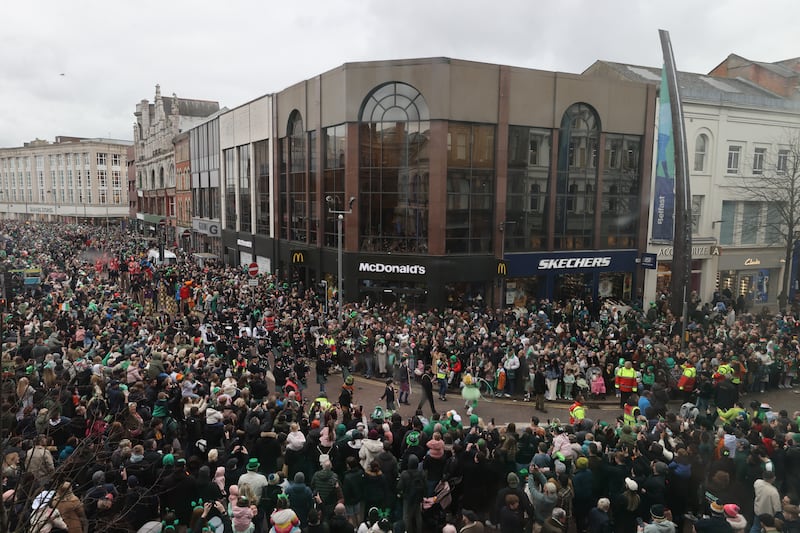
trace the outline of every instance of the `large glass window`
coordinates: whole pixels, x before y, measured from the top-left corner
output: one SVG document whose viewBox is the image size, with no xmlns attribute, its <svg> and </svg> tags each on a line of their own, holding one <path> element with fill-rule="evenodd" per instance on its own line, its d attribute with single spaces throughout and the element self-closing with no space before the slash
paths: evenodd
<svg viewBox="0 0 800 533">
<path fill-rule="evenodd" d="M 237 228 L 236 224 L 237 220 L 236 205 L 236 181 L 237 177 L 235 173 L 235 153 L 234 149 L 226 149 L 223 153 L 224 160 L 225 180 L 225 225 L 226 229 L 235 231 Z"/>
<path fill-rule="evenodd" d="M 250 168 L 249 145 L 243 145 L 238 147 L 239 166 L 238 170 L 239 174 L 239 191 L 240 231 L 249 233 L 252 232 L 250 201 L 251 197 L 250 190 Z"/>
<path fill-rule="evenodd" d="M 589 249 L 594 247 L 593 238 L 594 227 L 595 195 L 598 169 L 596 164 L 597 144 L 599 140 L 600 125 L 595 111 L 587 104 L 579 103 L 571 106 L 562 117 L 559 139 L 556 190 L 555 225 L 553 229 L 555 249 L 567 250 L 572 249 Z M 627 180 L 618 179 L 618 187 Z M 611 215 L 612 220 L 617 218 L 616 213 Z M 618 233 L 621 229 L 615 229 L 613 233 Z M 622 229 L 623 234 L 628 229 Z M 630 193 L 624 191 L 625 196 Z"/>
<path fill-rule="evenodd" d="M 450 123 L 448 133 L 448 145 L 447 204 L 445 245 L 446 253 L 488 253 L 492 252 L 495 182 L 494 161 L 495 129 L 493 125 Z"/>
<path fill-rule="evenodd" d="M 324 130 L 323 149 L 325 156 L 323 163 L 324 169 L 323 197 L 344 198 L 345 192 L 345 165 L 346 143 L 346 132 L 345 125 L 328 127 Z M 337 246 L 337 228 L 335 216 L 326 208 L 325 212 L 324 241 L 325 246 L 333 247 Z"/>
<path fill-rule="evenodd" d="M 762 204 L 758 202 L 743 202 L 740 244 L 745 245 L 751 245 L 756 244 L 759 230 L 761 226 L 761 210 Z"/>
<path fill-rule="evenodd" d="M 548 190 L 552 138 L 550 130 L 515 126 L 510 126 L 509 131 L 509 156 L 508 169 L 507 212 L 503 236 L 505 240 L 504 251 L 517 251 L 540 250 L 546 248 L 545 225 L 545 209 Z"/>
<path fill-rule="evenodd" d="M 255 194 L 257 195 L 256 208 L 256 233 L 263 235 L 270 235 L 270 214 L 271 208 L 270 204 L 269 183 L 269 167 L 268 140 L 255 142 L 253 147 L 254 157 L 254 164 L 256 175 L 256 189 Z"/>
<path fill-rule="evenodd" d="M 307 155 L 306 140 L 302 117 L 296 109 L 290 116 L 287 129 L 288 136 L 280 141 L 281 151 L 280 210 L 282 214 L 280 222 L 280 236 L 287 239 L 306 242 L 307 238 L 308 207 L 307 202 L 308 190 L 306 174 L 306 159 Z"/>
<path fill-rule="evenodd" d="M 365 100 L 361 110 L 359 131 L 360 151 L 359 197 L 360 245 L 361 250 L 410 253 L 427 253 L 429 185 L 429 113 L 425 100 L 415 88 L 402 83 L 389 83 L 374 90 Z M 337 201 L 336 209 L 346 209 L 347 198 L 342 194 L 334 197 Z"/>
<path fill-rule="evenodd" d="M 607 134 L 605 144 L 605 165 L 602 196 L 603 205 L 600 228 L 601 232 L 599 248 L 634 248 L 639 209 L 640 137 Z M 592 193 L 593 188 L 591 183 L 585 183 L 586 196 Z"/>
</svg>

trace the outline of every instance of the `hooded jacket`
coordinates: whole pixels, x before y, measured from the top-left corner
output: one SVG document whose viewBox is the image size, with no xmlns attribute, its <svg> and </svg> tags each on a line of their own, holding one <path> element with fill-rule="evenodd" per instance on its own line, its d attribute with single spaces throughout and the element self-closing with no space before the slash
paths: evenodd
<svg viewBox="0 0 800 533">
<path fill-rule="evenodd" d="M 377 458 L 383 451 L 383 444 L 381 440 L 363 439 L 361 449 L 360 447 L 359 454 L 360 462 L 364 470 L 367 471 L 371 462 L 378 459 Z"/>
<path fill-rule="evenodd" d="M 644 529 L 644 533 L 676 533 L 676 524 L 672 523 L 673 522 L 666 520 L 662 520 L 664 521 L 655 522 L 645 525 Z"/>
</svg>

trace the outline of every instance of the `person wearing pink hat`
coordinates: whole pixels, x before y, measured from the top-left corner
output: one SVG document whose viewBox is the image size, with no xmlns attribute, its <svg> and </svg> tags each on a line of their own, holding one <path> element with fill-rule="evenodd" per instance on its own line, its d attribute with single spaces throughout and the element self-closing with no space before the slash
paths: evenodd
<svg viewBox="0 0 800 533">
<path fill-rule="evenodd" d="M 740 513 L 740 509 L 738 505 L 730 503 L 732 504 L 725 504 L 723 507 L 726 520 L 731 526 L 734 532 L 735 533 L 745 533 L 747 526 L 747 521 L 744 516 Z"/>
</svg>

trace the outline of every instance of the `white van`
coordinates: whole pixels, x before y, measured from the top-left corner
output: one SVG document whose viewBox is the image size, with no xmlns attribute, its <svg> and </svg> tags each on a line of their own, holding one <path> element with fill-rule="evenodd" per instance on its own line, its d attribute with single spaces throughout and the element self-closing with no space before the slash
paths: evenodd
<svg viewBox="0 0 800 533">
<path fill-rule="evenodd" d="M 172 252 L 168 250 L 164 249 L 164 259 L 162 262 L 160 259 L 159 250 L 154 248 L 148 251 L 147 257 L 150 262 L 155 265 L 177 265 L 177 256 Z"/>
</svg>

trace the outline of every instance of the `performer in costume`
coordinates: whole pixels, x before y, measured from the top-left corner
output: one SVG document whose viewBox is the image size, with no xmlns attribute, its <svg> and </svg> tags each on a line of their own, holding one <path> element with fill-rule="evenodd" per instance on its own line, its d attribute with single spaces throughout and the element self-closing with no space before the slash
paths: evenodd
<svg viewBox="0 0 800 533">
<path fill-rule="evenodd" d="M 463 375 L 462 384 L 462 389 L 461 393 L 462 397 L 465 401 L 465 407 L 468 409 L 467 414 L 470 416 L 477 407 L 480 396 L 480 391 L 471 374 L 467 373 Z"/>
</svg>

